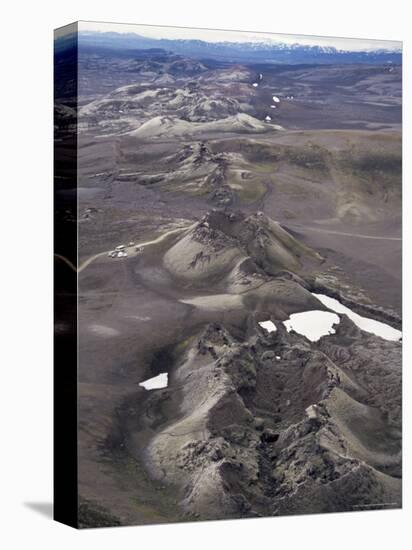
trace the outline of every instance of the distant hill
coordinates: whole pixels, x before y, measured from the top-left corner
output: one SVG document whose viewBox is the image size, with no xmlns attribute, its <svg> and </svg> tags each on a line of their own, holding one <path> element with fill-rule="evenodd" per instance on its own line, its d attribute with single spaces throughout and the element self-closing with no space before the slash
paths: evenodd
<svg viewBox="0 0 412 550">
<path fill-rule="evenodd" d="M 345 64 L 383 64 L 387 63 L 396 64 L 402 64 L 402 50 L 397 51 L 381 49 L 369 51 L 357 51 L 339 50 L 333 47 L 316 46 L 267 42 L 207 42 L 200 40 L 185 40 L 157 39 L 145 37 L 132 33 L 99 32 L 81 31 L 79 35 L 79 45 L 91 47 L 98 49 L 123 50 L 146 49 L 161 49 L 200 59 L 217 59 L 230 62 L 243 62 L 289 64 L 330 64 L 334 63 Z M 58 46 L 64 48 L 65 44 L 63 38 L 57 40 Z"/>
</svg>

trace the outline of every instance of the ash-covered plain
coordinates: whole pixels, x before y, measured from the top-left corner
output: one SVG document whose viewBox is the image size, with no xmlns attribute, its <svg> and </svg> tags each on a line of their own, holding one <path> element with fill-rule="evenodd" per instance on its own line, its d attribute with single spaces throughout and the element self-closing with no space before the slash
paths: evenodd
<svg viewBox="0 0 412 550">
<path fill-rule="evenodd" d="M 197 59 L 161 49 L 112 51 L 89 46 L 79 50 L 78 162 L 79 304 L 79 462 L 80 521 L 83 526 L 148 523 L 397 508 L 401 505 L 401 66 L 394 64 L 273 65 Z M 348 315 L 331 311 L 315 294 L 335 298 L 353 312 L 398 331 L 392 339 L 360 328 Z M 290 326 L 296 314 L 314 313 L 307 325 L 332 312 L 330 327 L 314 339 Z M 57 129 L 63 135 L 75 112 L 67 97 L 57 107 Z"/>
</svg>

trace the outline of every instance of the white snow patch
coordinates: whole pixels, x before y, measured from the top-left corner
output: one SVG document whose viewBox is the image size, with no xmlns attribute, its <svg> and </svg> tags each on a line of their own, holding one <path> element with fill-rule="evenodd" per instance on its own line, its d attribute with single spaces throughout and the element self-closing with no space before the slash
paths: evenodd
<svg viewBox="0 0 412 550">
<path fill-rule="evenodd" d="M 259 85 L 259 84 L 255 82 L 255 83 L 252 84 L 253 87 L 258 87 Z"/>
<path fill-rule="evenodd" d="M 273 96 L 272 99 L 274 103 L 280 103 L 280 99 L 276 96 Z"/>
<path fill-rule="evenodd" d="M 361 316 L 342 304 L 336 299 L 326 296 L 327 295 L 312 293 L 317 298 L 329 309 L 338 313 L 346 314 L 360 329 L 390 341 L 398 341 L 402 336 L 402 332 L 385 323 L 372 319 Z"/>
<path fill-rule="evenodd" d="M 268 321 L 259 322 L 258 324 L 263 328 L 269 332 L 269 333 L 274 332 L 277 330 L 276 327 L 272 321 L 268 320 Z"/>
<path fill-rule="evenodd" d="M 168 373 L 161 373 L 157 376 L 149 379 L 138 384 L 143 387 L 147 390 L 160 389 L 164 388 L 168 386 Z"/>
<path fill-rule="evenodd" d="M 271 121 L 271 117 L 267 115 L 265 118 L 266 123 L 267 122 L 270 122 Z"/>
<path fill-rule="evenodd" d="M 288 332 L 292 330 L 304 336 L 314 342 L 319 340 L 323 336 L 335 333 L 335 330 L 332 328 L 334 324 L 339 324 L 340 320 L 337 314 L 318 310 L 310 311 L 291 314 L 289 319 L 283 322 Z"/>
<path fill-rule="evenodd" d="M 275 109 L 278 107 L 275 105 L 270 105 L 270 108 Z"/>
</svg>

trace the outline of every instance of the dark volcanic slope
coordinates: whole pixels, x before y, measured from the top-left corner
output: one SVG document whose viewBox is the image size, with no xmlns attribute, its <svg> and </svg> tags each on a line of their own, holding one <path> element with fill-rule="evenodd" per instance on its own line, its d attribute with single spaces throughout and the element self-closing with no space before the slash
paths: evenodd
<svg viewBox="0 0 412 550">
<path fill-rule="evenodd" d="M 144 106 L 158 115 L 171 109 L 174 115 L 192 120 L 206 118 L 213 112 L 220 117 L 241 111 L 249 113 L 261 120 L 269 115 L 279 123 L 290 129 L 333 128 L 361 128 L 370 129 L 397 126 L 401 124 L 401 95 L 402 73 L 401 66 L 395 65 L 273 65 L 269 64 L 253 65 L 220 63 L 212 60 L 202 62 L 161 50 L 155 50 L 152 54 L 147 50 L 136 50 L 119 54 L 98 50 L 94 52 L 84 49 L 79 54 L 80 79 L 79 83 L 80 105 L 88 104 L 88 114 L 96 113 L 96 108 L 112 112 L 112 122 L 120 125 L 127 115 Z M 273 110 L 270 106 L 274 94 L 281 100 Z M 210 105 L 210 100 L 216 101 L 216 105 Z M 183 102 L 182 93 L 187 97 Z"/>
<path fill-rule="evenodd" d="M 324 260 L 262 214 L 246 217 L 240 213 L 215 211 L 196 224 L 170 233 L 168 237 L 146 245 L 143 251 L 123 262 L 103 258 L 83 271 L 79 282 L 84 305 L 81 310 L 81 414 L 86 432 L 81 438 L 81 477 L 84 496 L 117 512 L 120 522 L 147 522 L 198 517 L 209 518 L 351 510 L 358 508 L 400 506 L 401 433 L 400 342 L 391 343 L 361 331 L 343 315 L 335 334 L 312 344 L 305 337 L 286 332 L 281 322 L 292 313 L 325 308 L 309 291 L 314 289 L 333 294 L 336 290 L 320 285 L 316 276 Z M 165 371 L 169 376 L 169 388 L 150 392 L 134 384 Z M 276 334 L 268 334 L 257 321 L 270 319 L 278 326 Z M 158 484 L 165 488 L 165 499 L 160 505 L 154 497 Z M 104 478 L 96 477 L 95 464 L 106 464 Z M 118 493 L 117 482 L 130 484 L 130 491 Z M 384 311 L 376 309 L 367 313 L 386 321 Z M 134 508 L 129 502 L 149 499 L 150 503 Z M 176 510 L 168 495 L 169 488 L 179 506 Z M 93 430 L 85 422 L 93 417 Z"/>
<path fill-rule="evenodd" d="M 399 374 L 394 368 L 399 356 L 399 343 L 388 348 L 370 336 L 360 343 L 357 331 L 348 320 L 344 320 L 334 340 L 311 347 L 304 338 L 286 336 L 285 331 L 270 337 L 249 326 L 250 338 L 240 342 L 219 324 L 208 325 L 179 360 L 171 374 L 171 388 L 158 393 L 150 399 L 142 418 L 144 438 L 149 438 L 145 453 L 148 466 L 153 477 L 178 485 L 182 507 L 187 511 L 208 518 L 353 510 L 372 503 L 375 508 L 398 502 L 400 489 Z M 372 373 L 357 374 L 362 355 L 378 348 L 386 354 L 374 368 L 390 382 L 391 389 L 380 405 L 363 383 Z M 127 443 L 132 453 L 140 452 L 131 439 Z M 172 404 L 178 398 L 180 412 L 174 415 Z M 368 382 L 379 383 L 379 377 L 372 375 Z"/>
<path fill-rule="evenodd" d="M 327 309 L 311 292 L 331 295 L 360 314 L 401 328 L 401 67 L 394 65 L 280 65 L 205 61 L 163 50 L 106 50 L 87 47 L 80 51 L 78 180 L 79 288 L 79 464 L 82 526 L 341 511 L 401 506 L 401 345 L 360 330 L 343 314 L 334 332 L 315 342 L 285 329 L 283 322 L 295 313 Z M 56 106 L 57 137 L 64 147 L 67 129 L 76 122 L 71 100 L 63 97 Z M 168 373 L 168 387 L 147 391 L 138 384 L 161 373 Z M 272 320 L 278 331 L 269 333 L 258 323 Z M 111 253 L 123 243 L 124 254 Z M 76 212 L 68 211 L 67 219 L 75 219 Z"/>
</svg>

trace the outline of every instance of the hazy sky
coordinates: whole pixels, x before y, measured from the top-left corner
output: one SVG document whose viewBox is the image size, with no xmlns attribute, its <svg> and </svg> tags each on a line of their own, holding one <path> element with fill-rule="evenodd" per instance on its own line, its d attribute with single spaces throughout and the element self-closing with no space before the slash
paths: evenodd
<svg viewBox="0 0 412 550">
<path fill-rule="evenodd" d="M 402 42 L 362 39 L 324 37 L 253 32 L 226 31 L 177 27 L 138 25 L 81 21 L 78 26 L 80 31 L 114 32 L 123 33 L 133 33 L 152 38 L 185 39 L 196 39 L 211 42 L 281 42 L 290 44 L 297 43 L 304 45 L 332 46 L 341 49 L 355 51 L 373 50 L 382 48 L 393 50 L 402 48 Z"/>
</svg>

